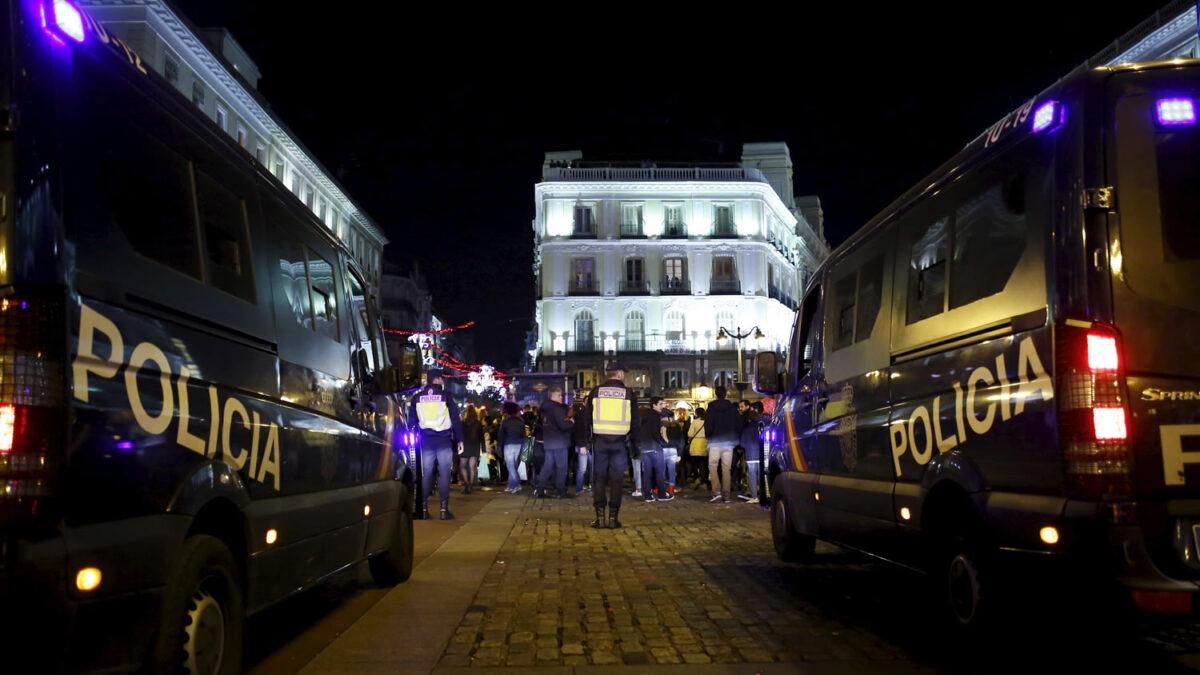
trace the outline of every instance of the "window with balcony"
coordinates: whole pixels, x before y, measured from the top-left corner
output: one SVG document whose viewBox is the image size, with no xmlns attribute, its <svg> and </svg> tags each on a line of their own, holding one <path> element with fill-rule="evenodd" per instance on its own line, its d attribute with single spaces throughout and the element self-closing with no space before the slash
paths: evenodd
<svg viewBox="0 0 1200 675">
<path fill-rule="evenodd" d="M 714 217 L 713 236 L 718 237 L 736 237 L 736 231 L 733 219 L 733 209 L 732 205 L 716 205 L 714 208 Z"/>
<path fill-rule="evenodd" d="M 625 272 L 621 287 L 621 294 L 636 295 L 649 293 L 644 272 L 644 260 L 640 258 L 629 258 L 625 260 Z"/>
<path fill-rule="evenodd" d="M 717 335 L 723 327 L 728 331 L 737 331 L 732 311 L 722 310 L 717 313 L 716 318 L 716 324 L 713 330 L 713 335 Z M 715 341 L 715 347 L 728 349 L 737 348 L 737 340 L 726 339 Z"/>
<path fill-rule="evenodd" d="M 645 319 L 643 314 L 638 311 L 633 311 L 628 314 L 625 319 L 624 346 L 624 351 L 645 351 Z"/>
<path fill-rule="evenodd" d="M 664 230 L 663 237 L 668 238 L 686 238 L 687 234 L 686 230 L 686 226 L 683 219 L 683 205 L 678 204 L 674 205 L 664 205 Z"/>
<path fill-rule="evenodd" d="M 215 120 L 221 129 L 227 131 L 227 121 L 228 115 L 226 110 L 219 102 L 216 107 L 216 115 Z"/>
<path fill-rule="evenodd" d="M 599 351 L 598 345 L 593 331 L 594 325 L 594 317 L 589 311 L 585 310 L 576 315 L 574 323 L 575 330 L 574 341 L 574 351 L 581 352 L 590 352 Z"/>
<path fill-rule="evenodd" d="M 596 281 L 594 277 L 595 260 L 591 258 L 574 258 L 572 261 L 572 276 L 569 289 L 569 294 L 595 294 L 597 291 Z"/>
<path fill-rule="evenodd" d="M 665 370 L 663 373 L 663 389 L 670 390 L 678 390 L 690 388 L 690 373 L 685 370 Z"/>
<path fill-rule="evenodd" d="M 710 294 L 740 294 L 740 285 L 737 274 L 734 256 L 717 256 L 713 258 L 712 271 L 712 278 L 710 284 Z"/>
<path fill-rule="evenodd" d="M 594 207 L 591 205 L 577 204 L 574 209 L 574 216 L 573 235 L 580 237 L 592 237 L 596 236 L 596 227 L 594 215 Z"/>
<path fill-rule="evenodd" d="M 192 101 L 194 105 L 203 110 L 205 106 L 205 90 L 203 85 L 199 80 L 193 81 L 192 94 Z"/>
<path fill-rule="evenodd" d="M 668 342 L 682 342 L 685 336 L 685 316 L 680 310 L 670 310 L 664 317 L 664 328 Z"/>
<path fill-rule="evenodd" d="M 622 204 L 621 237 L 643 237 L 643 207 L 639 204 Z"/>
<path fill-rule="evenodd" d="M 179 78 L 179 59 L 169 52 L 164 52 L 164 61 L 163 74 L 165 79 L 172 85 L 178 86 Z"/>
<path fill-rule="evenodd" d="M 715 371 L 714 374 L 713 385 L 724 387 L 728 390 L 732 390 L 736 381 L 735 375 L 735 371 L 722 370 L 720 371 Z"/>
<path fill-rule="evenodd" d="M 690 284 L 687 277 L 686 264 L 686 259 L 680 257 L 676 258 L 666 258 L 663 262 L 663 276 L 660 282 L 660 294 L 690 294 Z"/>
</svg>

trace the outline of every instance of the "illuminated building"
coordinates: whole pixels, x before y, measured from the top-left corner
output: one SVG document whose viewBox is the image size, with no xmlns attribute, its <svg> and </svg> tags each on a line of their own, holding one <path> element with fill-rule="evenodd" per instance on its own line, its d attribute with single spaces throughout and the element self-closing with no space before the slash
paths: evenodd
<svg viewBox="0 0 1200 675">
<path fill-rule="evenodd" d="M 829 251 L 821 231 L 822 217 L 818 198 L 792 196 L 792 161 L 785 143 L 745 144 L 741 163 L 724 166 L 679 166 L 654 163 L 597 165 L 585 162 L 579 152 L 546 153 L 542 179 L 535 187 L 536 342 L 529 347 L 537 370 L 570 373 L 578 392 L 600 383 L 604 364 L 618 357 L 628 369 L 626 384 L 640 391 L 672 399 L 705 400 L 713 385 L 727 385 L 734 399 L 738 340 L 717 340 L 720 328 L 744 331 L 757 326 L 766 338 L 745 341 L 745 365 L 740 380 L 748 383 L 755 349 L 785 350 L 803 283 Z"/>
<path fill-rule="evenodd" d="M 347 246 L 359 262 L 368 284 L 379 289 L 382 251 L 388 240 L 380 229 L 349 197 L 328 172 L 263 103 L 257 88 L 259 69 L 225 29 L 196 29 L 164 0 L 79 0 L 79 4 L 108 30 L 137 52 L 144 66 L 157 72 L 239 144 L 247 153 L 268 170 Z"/>
</svg>

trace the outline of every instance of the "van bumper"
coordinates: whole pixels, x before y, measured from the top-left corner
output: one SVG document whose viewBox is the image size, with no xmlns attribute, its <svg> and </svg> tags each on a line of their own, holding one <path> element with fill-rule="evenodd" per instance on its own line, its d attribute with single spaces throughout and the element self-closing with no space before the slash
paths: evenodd
<svg viewBox="0 0 1200 675">
<path fill-rule="evenodd" d="M 0 653 L 5 655 L 6 669 L 12 665 L 15 672 L 123 672 L 139 669 L 154 631 L 168 568 L 191 520 L 180 516 L 160 515 L 66 529 L 66 533 L 36 540 L 18 536 L 0 535 L 5 558 L 0 570 L 0 618 Z M 97 567 L 102 575 L 100 586 L 87 594 L 74 588 L 76 572 L 82 567 Z"/>
</svg>

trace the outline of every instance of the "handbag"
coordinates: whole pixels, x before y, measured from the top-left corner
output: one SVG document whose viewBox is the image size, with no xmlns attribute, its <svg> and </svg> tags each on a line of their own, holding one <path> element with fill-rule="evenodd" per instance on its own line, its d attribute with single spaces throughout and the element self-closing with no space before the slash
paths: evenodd
<svg viewBox="0 0 1200 675">
<path fill-rule="evenodd" d="M 488 480 L 491 478 L 490 471 L 488 464 L 488 460 L 490 459 L 490 454 L 484 453 L 481 458 L 481 460 L 478 464 L 477 478 L 481 481 Z"/>
<path fill-rule="evenodd" d="M 518 461 L 523 462 L 531 461 L 535 439 L 532 435 L 526 437 L 518 458 Z"/>
</svg>

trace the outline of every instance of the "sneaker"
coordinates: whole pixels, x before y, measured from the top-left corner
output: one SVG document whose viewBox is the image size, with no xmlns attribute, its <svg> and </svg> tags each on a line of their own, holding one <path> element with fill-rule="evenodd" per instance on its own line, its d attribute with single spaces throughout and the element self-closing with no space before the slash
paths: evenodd
<svg viewBox="0 0 1200 675">
<path fill-rule="evenodd" d="M 668 494 L 673 496 L 675 493 L 676 489 L 675 485 L 669 485 L 668 490 Z"/>
<path fill-rule="evenodd" d="M 639 497 L 643 496 L 643 494 L 641 490 L 635 490 L 632 494 L 633 497 Z"/>
<path fill-rule="evenodd" d="M 725 499 L 724 498 L 723 503 L 727 504 L 731 503 L 731 500 L 727 499 Z"/>
<path fill-rule="evenodd" d="M 710 503 L 718 503 L 724 501 L 726 501 L 721 494 L 716 494 L 718 495 L 714 495 L 714 497 L 710 499 Z"/>
<path fill-rule="evenodd" d="M 749 501 L 752 497 L 748 494 L 742 494 L 737 496 L 739 499 Z"/>
<path fill-rule="evenodd" d="M 643 500 L 647 503 L 651 503 L 657 500 L 652 496 L 648 496 Z"/>
<path fill-rule="evenodd" d="M 659 497 L 658 498 L 659 501 L 670 501 L 674 499 L 674 495 L 668 492 L 667 494 Z"/>
<path fill-rule="evenodd" d="M 752 504 L 756 504 L 761 503 L 759 499 L 755 497 L 756 498 L 750 498 L 747 502 L 747 503 Z"/>
</svg>

